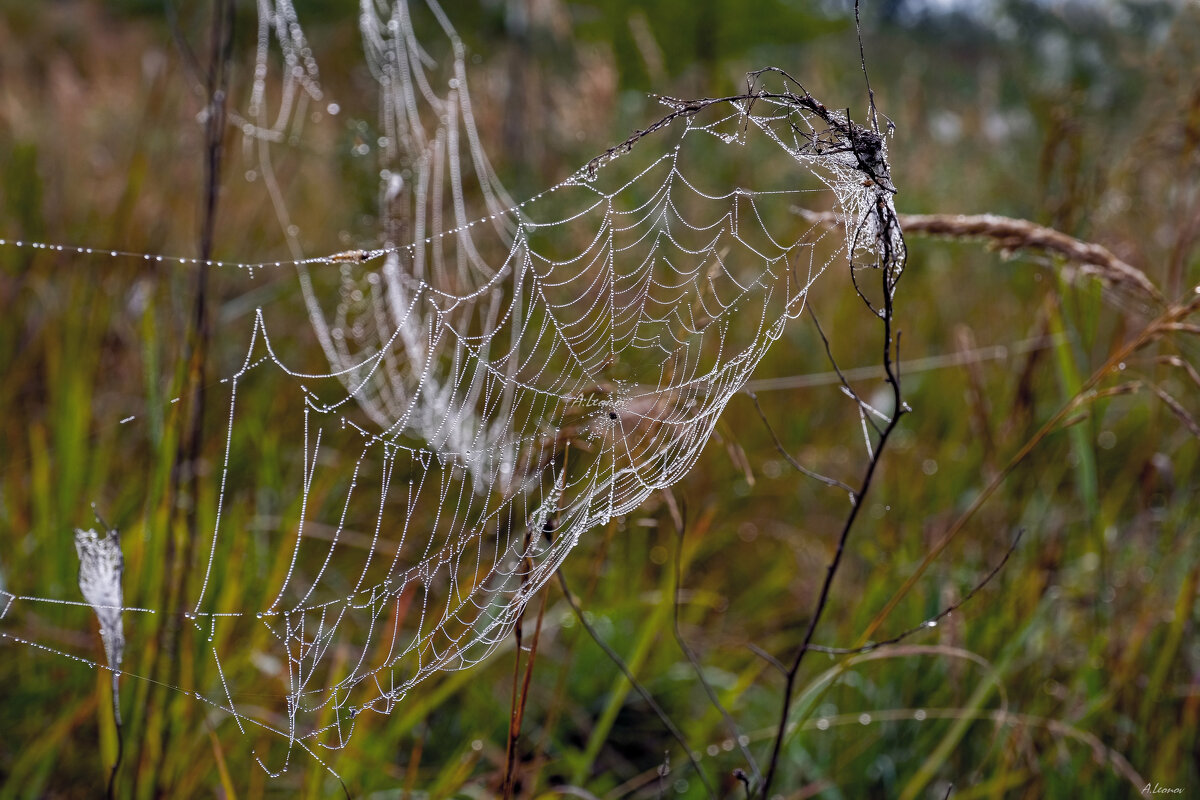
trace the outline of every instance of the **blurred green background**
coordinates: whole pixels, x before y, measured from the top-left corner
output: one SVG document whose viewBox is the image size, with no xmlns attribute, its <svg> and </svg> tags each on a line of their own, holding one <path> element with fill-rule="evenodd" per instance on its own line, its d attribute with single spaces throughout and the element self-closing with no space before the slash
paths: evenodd
<svg viewBox="0 0 1200 800">
<path fill-rule="evenodd" d="M 881 623 L 875 638 L 897 634 L 963 598 L 1005 555 L 1018 529 L 1025 535 L 1000 574 L 942 624 L 870 657 L 809 655 L 774 791 L 785 797 L 1131 797 L 1148 784 L 1200 792 L 1200 502 L 1197 440 L 1185 418 L 1200 413 L 1200 382 L 1172 361 L 1200 364 L 1195 330 L 1177 329 L 1142 349 L 1101 388 L 1141 380 L 1140 389 L 1087 402 L 1034 446 Z M 1072 2 L 919 3 L 863 2 L 864 51 L 880 111 L 896 125 L 889 147 L 900 212 L 1012 214 L 1103 245 L 1150 276 L 1170 301 L 1187 300 L 1200 277 L 1200 11 L 1194 3 Z M 183 266 L 0 248 L 0 589 L 13 594 L 76 598 L 73 527 L 92 525 L 91 502 L 123 532 L 127 605 L 153 606 L 163 590 L 164 500 L 180 420 L 160 411 L 184 383 L 182 360 L 194 278 Z M 846 496 L 799 475 L 778 454 L 749 397 L 736 396 L 695 470 L 672 491 L 689 513 L 682 551 L 665 499 L 586 537 L 564 569 L 591 622 L 687 736 L 721 796 L 744 796 L 733 770 L 750 768 L 672 635 L 675 567 L 682 566 L 680 628 L 761 765 L 778 721 L 783 680 L 754 647 L 787 661 L 801 639 L 846 509 Z M 1010 258 L 979 243 L 913 238 L 896 305 L 904 359 L 958 354 L 966 365 L 906 369 L 907 416 L 891 445 L 853 536 L 817 641 L 852 646 L 966 508 L 1102 364 L 1153 317 L 1050 257 Z M 866 101 L 852 16 L 843 2 L 513 0 L 446 4 L 465 41 L 481 136 L 501 178 L 517 199 L 538 192 L 663 113 L 648 92 L 695 98 L 738 91 L 751 68 L 782 66 L 826 103 L 864 119 Z M 0 237 L 193 256 L 203 194 L 202 101 L 158 2 L 0 2 Z M 519 750 L 519 796 L 704 797 L 702 785 L 656 717 L 590 639 L 552 583 Z M 0 798 L 99 796 L 116 750 L 105 675 L 11 639 L 101 657 L 96 631 L 23 606 L 0 622 Z M 515 653 L 510 645 L 474 670 L 435 677 L 331 758 L 352 797 L 489 797 L 500 791 Z M 354 148 L 379 136 L 352 8 L 327 0 L 300 5 L 327 94 L 343 107 L 280 149 L 275 163 L 301 243 L 312 255 L 377 243 L 375 163 Z M 342 788 L 325 770 L 299 759 L 282 778 L 267 779 L 218 714 L 145 680 L 122 683 L 126 746 L 118 797 L 341 796 Z M 803 464 L 856 485 L 865 463 L 857 410 L 828 384 L 759 391 L 763 409 L 783 443 Z M 284 235 L 248 156 L 230 133 L 218 217 L 216 256 L 240 262 L 285 258 Z M 256 495 L 229 510 L 231 526 L 253 531 L 257 520 L 293 513 L 294 431 L 273 428 L 271 393 L 247 399 L 245 438 L 233 456 L 254 468 Z M 241 282 L 226 274 L 214 278 L 212 377 L 229 374 L 243 355 L 256 304 L 287 301 L 294 279 Z M 871 364 L 876 330 L 843 285 L 821 313 L 843 367 Z M 827 372 L 809 320 L 799 319 L 759 367 L 760 380 Z M 238 3 L 232 107 L 244 105 L 253 63 L 254 7 Z M 207 3 L 178 10 L 178 35 L 206 53 Z M 212 661 L 185 649 L 175 667 L 173 685 L 207 685 Z M 271 563 L 224 583 L 233 600 L 254 608 Z M 128 632 L 132 673 L 154 656 L 154 638 Z M 211 516 L 216 479 L 202 475 L 199 513 Z M 296 347 L 308 342 L 307 319 L 297 314 Z M 140 419 L 127 429 L 113 423 L 134 407 Z"/>
</svg>

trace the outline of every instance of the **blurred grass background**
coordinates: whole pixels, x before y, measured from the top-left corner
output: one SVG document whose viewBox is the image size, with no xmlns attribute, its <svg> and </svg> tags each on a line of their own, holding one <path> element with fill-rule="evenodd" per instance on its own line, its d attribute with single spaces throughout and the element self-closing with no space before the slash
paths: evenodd
<svg viewBox="0 0 1200 800">
<path fill-rule="evenodd" d="M 786 797 L 947 796 L 1128 797 L 1149 783 L 1200 791 L 1200 604 L 1200 501 L 1196 439 L 1164 403 L 1145 390 L 1088 404 L 1082 419 L 1042 440 L 883 622 L 876 638 L 902 631 L 962 598 L 1026 531 L 1006 567 L 978 596 L 935 628 L 870 657 L 809 657 L 776 791 Z M 982 14 L 920 12 L 912 2 L 864 3 L 865 50 L 880 109 L 897 125 L 890 152 L 901 212 L 1008 213 L 1105 245 L 1180 299 L 1200 280 L 1200 13 L 1194 4 L 1012 2 Z M 0 247 L 0 590 L 75 598 L 74 526 L 90 526 L 92 501 L 123 532 L 127 605 L 153 606 L 162 593 L 166 490 L 179 420 L 162 410 L 179 391 L 192 279 L 182 267 Z M 846 507 L 846 497 L 791 471 L 746 396 L 737 396 L 695 470 L 672 491 L 689 512 L 683 548 L 662 498 L 584 540 L 564 569 L 591 622 L 681 727 L 724 796 L 742 796 L 733 770 L 748 767 L 671 633 L 676 562 L 684 569 L 679 625 L 760 761 L 777 722 L 782 679 L 750 644 L 786 660 L 802 637 Z M 909 405 L 855 534 L 817 641 L 851 646 L 980 490 L 1145 319 L 1087 279 L 1070 281 L 1058 263 L 1006 258 L 978 244 L 914 239 L 896 307 L 906 359 L 1006 346 L 1008 357 L 906 373 Z M 456 4 L 448 10 L 467 43 L 481 135 L 502 178 L 517 198 L 533 194 L 660 114 L 647 92 L 699 97 L 737 90 L 749 68 L 783 66 L 826 103 L 866 110 L 852 19 L 839 3 L 515 0 Z M 156 2 L 26 4 L 0 2 L 0 236 L 191 256 L 203 197 L 201 104 Z M 700 784 L 654 715 L 586 635 L 552 583 L 520 748 L 519 795 L 554 796 L 576 786 L 595 796 L 703 796 Z M 354 797 L 489 797 L 499 790 L 514 662 L 511 645 L 472 671 L 433 677 L 391 717 L 370 721 L 332 761 Z M 352 149 L 378 136 L 352 12 L 323 1 L 302 9 L 329 95 L 344 106 L 286 148 L 276 166 L 304 246 L 316 254 L 375 243 L 374 163 Z M 98 796 L 116 750 L 106 677 L 67 659 L 0 642 L 0 798 Z M 122 683 L 126 749 L 118 796 L 340 796 L 329 773 L 301 760 L 281 779 L 267 780 L 219 714 L 146 681 Z M 254 490 L 228 509 L 230 527 L 247 532 L 229 563 L 256 569 L 221 576 L 220 592 L 240 607 L 257 608 L 280 558 L 255 531 L 272 519 L 295 517 L 293 433 L 268 424 L 276 398 L 268 390 L 247 399 L 235 459 L 254 468 Z M 759 392 L 772 427 L 801 463 L 855 484 L 864 465 L 857 414 L 833 384 Z M 230 145 L 216 239 L 218 257 L 246 262 L 282 256 L 283 235 L 248 161 Z M 293 279 L 216 275 L 214 373 L 227 375 L 243 353 L 255 305 L 294 294 Z M 4 633 L 99 658 L 93 619 L 24 608 L 0 620 Z M 874 332 L 843 285 L 822 308 L 841 365 L 870 364 Z M 758 369 L 761 380 L 828 371 L 809 320 L 799 319 Z M 1154 358 L 1175 352 L 1195 363 L 1195 341 L 1143 350 L 1121 377 L 1156 381 L 1196 414 L 1200 387 Z M 252 62 L 253 7 L 239 7 L 233 95 L 241 103 Z M 212 660 L 184 645 L 173 682 L 188 688 L 211 681 Z M 154 658 L 154 638 L 132 634 L 126 667 L 137 674 Z M 207 7 L 182 10 L 179 28 L 202 50 Z M 247 667 L 263 633 L 250 627 L 226 652 L 244 647 Z M 217 487 L 210 473 L 196 502 L 209 522 Z M 295 352 L 306 352 L 307 321 L 296 304 Z"/>
</svg>

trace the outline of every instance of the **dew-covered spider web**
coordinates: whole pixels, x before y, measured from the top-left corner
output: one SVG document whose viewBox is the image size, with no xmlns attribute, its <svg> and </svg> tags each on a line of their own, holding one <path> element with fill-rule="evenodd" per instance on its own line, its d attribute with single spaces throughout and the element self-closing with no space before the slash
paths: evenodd
<svg viewBox="0 0 1200 800">
<path fill-rule="evenodd" d="M 365 716 L 390 714 L 433 673 L 469 669 L 494 651 L 581 538 L 688 475 L 723 411 L 822 279 L 847 281 L 846 272 L 882 269 L 890 293 L 903 262 L 903 244 L 895 225 L 883 137 L 822 105 L 781 73 L 759 75 L 743 96 L 690 102 L 665 99 L 667 117 L 531 198 L 514 201 L 497 180 L 476 127 L 462 43 L 434 2 L 425 7 L 446 40 L 423 48 L 405 1 L 388 7 L 364 0 L 360 22 L 368 65 L 380 91 L 379 245 L 313 258 L 301 253 L 277 186 L 265 183 L 293 252 L 281 262 L 242 264 L 248 282 L 264 271 L 291 268 L 326 369 L 298 368 L 278 345 L 271 308 L 255 312 L 243 360 L 222 379 L 221 461 L 215 472 L 215 524 L 202 535 L 183 613 L 184 627 L 216 669 L 213 683 L 195 688 L 194 698 L 251 740 L 287 743 L 257 750 L 264 769 L 277 774 L 300 749 L 321 760 L 348 741 Z M 290 3 L 261 1 L 256 84 L 247 111 L 234 119 L 263 176 L 271 175 L 271 148 L 288 137 L 307 104 L 325 103 L 315 61 Z M 253 473 L 229 453 L 243 439 L 276 420 L 297 430 L 293 450 L 281 455 L 301 466 L 293 491 L 294 519 L 254 533 L 227 524 L 229 508 Z M 122 674 L 118 641 L 166 610 L 121 607 L 119 548 L 86 574 L 118 583 L 84 598 L 101 615 L 108 657 L 66 651 L 4 636 Z M 227 603 L 222 587 L 237 578 L 248 537 L 264 537 L 281 567 L 257 578 L 266 586 L 258 608 Z M 259 390 L 276 393 L 272 420 L 248 418 L 243 399 Z M 225 669 L 231 655 L 250 641 L 264 642 L 252 668 Z M 836 212 L 843 226 L 814 225 L 792 211 L 794 206 Z M 272 102 L 267 76 L 275 51 L 283 52 L 282 94 Z M 8 594 L 0 599 L 0 618 L 22 603 L 77 601 Z M 119 540 L 80 533 L 80 557 Z"/>
</svg>

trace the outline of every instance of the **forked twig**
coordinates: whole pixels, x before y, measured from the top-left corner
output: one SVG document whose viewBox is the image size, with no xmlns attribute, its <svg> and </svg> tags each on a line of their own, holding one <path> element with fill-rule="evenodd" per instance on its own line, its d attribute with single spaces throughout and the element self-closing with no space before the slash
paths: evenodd
<svg viewBox="0 0 1200 800">
<path fill-rule="evenodd" d="M 882 283 L 882 305 L 877 311 L 860 291 L 859 295 L 879 317 L 883 325 L 882 358 L 886 380 L 892 391 L 893 413 L 881 429 L 871 421 L 878 433 L 876 445 L 870 452 L 868 463 L 853 504 L 845 519 L 838 537 L 835 551 L 827 567 L 817 600 L 803 639 L 786 672 L 780 720 L 775 732 L 770 760 L 760 793 L 763 800 L 770 798 L 770 789 L 779 765 L 783 742 L 788 732 L 788 724 L 796 681 L 805 656 L 811 649 L 817 627 L 829 603 L 832 584 L 841 564 L 850 535 L 863 505 L 863 501 L 873 483 L 887 443 L 907 410 L 901 390 L 901 379 L 897 365 L 899 357 L 899 333 L 893 331 L 894 311 L 894 292 L 905 258 L 903 235 L 886 193 L 878 192 L 871 212 L 879 255 L 879 271 Z M 831 359 L 828 341 L 818 322 L 817 326 Z M 850 247 L 851 259 L 856 248 Z M 857 396 L 847 387 L 852 397 Z M 858 409 L 863 413 L 861 401 Z M 886 172 L 886 164 L 881 169 Z"/>
<path fill-rule="evenodd" d="M 899 643 L 920 631 L 935 627 L 941 621 L 966 604 L 994 578 L 1005 566 L 1016 549 L 1025 531 L 1020 528 L 1010 544 L 1001 560 L 960 600 L 946 607 L 937 614 L 889 639 L 868 643 L 859 647 L 843 648 L 818 645 L 811 645 L 810 650 L 835 655 L 850 655 L 863 653 Z"/>
</svg>

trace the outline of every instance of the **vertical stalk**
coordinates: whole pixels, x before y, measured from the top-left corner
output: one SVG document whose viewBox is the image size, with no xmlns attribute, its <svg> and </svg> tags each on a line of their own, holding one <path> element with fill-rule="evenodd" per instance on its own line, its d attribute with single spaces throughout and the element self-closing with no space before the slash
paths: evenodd
<svg viewBox="0 0 1200 800">
<path fill-rule="evenodd" d="M 203 76 L 206 101 L 204 117 L 204 182 L 193 301 L 185 347 L 184 406 L 181 416 L 181 432 L 173 459 L 167 501 L 169 523 L 163 568 L 165 577 L 160 607 L 166 611 L 159 626 L 157 647 L 149 671 L 160 683 L 151 693 L 147 707 L 147 740 L 157 723 L 158 742 L 153 751 L 143 744 L 142 762 L 148 766 L 154 798 L 170 795 L 170 778 L 167 767 L 175 725 L 167 712 L 167 687 L 178 686 L 180 673 L 181 616 L 199 532 L 200 463 L 204 439 L 204 412 L 211 327 L 208 304 L 209 284 L 208 274 L 215 238 L 225 128 L 234 19 L 232 0 L 213 0 L 208 65 Z"/>
<path fill-rule="evenodd" d="M 898 253 L 893 246 L 893 233 L 899 233 L 899 226 L 894 213 L 880 193 L 873 210 L 879 238 L 880 258 L 878 265 L 882 278 L 882 308 L 876 312 L 882 322 L 882 363 L 893 401 L 893 412 L 879 435 L 858 489 L 853 494 L 853 504 L 844 521 L 838 537 L 835 551 L 827 567 L 817 600 L 802 642 L 784 673 L 785 681 L 779 722 L 773 738 L 771 753 L 764 779 L 758 791 L 762 800 L 768 800 L 782 754 L 783 743 L 789 731 L 788 726 L 796 684 L 805 655 L 811 650 L 816 630 L 829 603 L 832 585 L 841 564 L 848 540 L 874 480 L 888 442 L 907 408 L 903 400 L 899 370 L 899 333 L 894 331 L 894 290 L 904 258 L 903 246 Z M 821 332 L 827 351 L 829 342 Z M 860 296 L 870 305 L 860 291 Z"/>
</svg>

